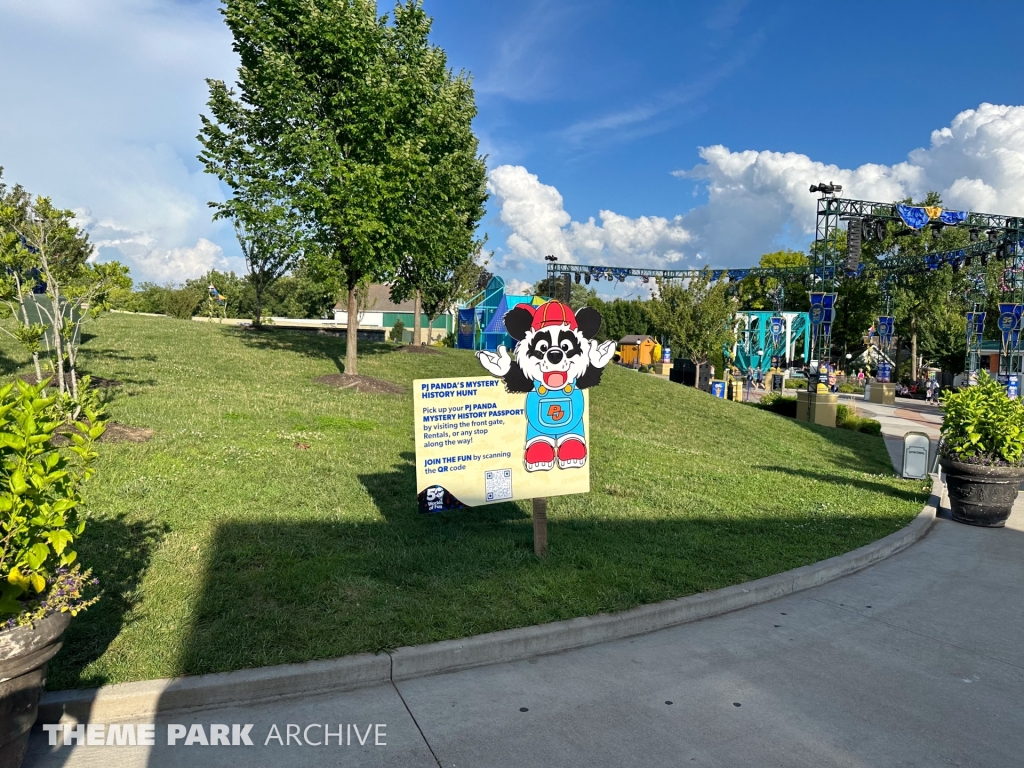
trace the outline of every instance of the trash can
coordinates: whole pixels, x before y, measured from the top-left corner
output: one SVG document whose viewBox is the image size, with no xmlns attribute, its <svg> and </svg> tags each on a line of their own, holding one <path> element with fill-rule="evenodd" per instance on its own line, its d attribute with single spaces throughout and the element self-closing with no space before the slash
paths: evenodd
<svg viewBox="0 0 1024 768">
<path fill-rule="evenodd" d="M 903 469 L 902 476 L 906 479 L 925 479 L 929 474 L 930 440 L 926 434 L 919 432 L 909 432 L 904 436 L 903 455 Z"/>
</svg>

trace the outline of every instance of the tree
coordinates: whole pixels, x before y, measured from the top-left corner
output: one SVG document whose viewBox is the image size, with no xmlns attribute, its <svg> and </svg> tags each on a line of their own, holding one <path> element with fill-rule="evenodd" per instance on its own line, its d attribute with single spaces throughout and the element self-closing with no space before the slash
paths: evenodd
<svg viewBox="0 0 1024 768">
<path fill-rule="evenodd" d="M 253 310 L 252 321 L 255 328 L 262 327 L 264 298 L 267 290 L 295 264 L 302 253 L 302 246 L 298 234 L 298 227 L 293 216 L 276 206 L 269 211 L 256 215 L 240 216 L 234 220 L 236 235 L 244 256 L 248 273 L 248 282 L 253 288 L 255 305 Z"/>
<path fill-rule="evenodd" d="M 201 157 L 215 173 L 231 175 L 236 168 L 217 165 L 221 147 L 231 147 L 230 156 L 243 158 L 237 165 L 262 179 L 262 193 L 270 200 L 286 200 L 302 217 L 320 272 L 334 272 L 347 292 L 348 322 L 345 373 L 357 374 L 356 340 L 357 288 L 363 281 L 386 282 L 394 278 L 404 255 L 418 255 L 412 244 L 430 239 L 433 254 L 458 255 L 431 234 L 472 213 L 465 206 L 440 217 L 423 214 L 445 212 L 440 204 L 458 185 L 444 182 L 450 169 L 443 161 L 453 139 L 442 130 L 444 114 L 457 123 L 472 100 L 467 78 L 448 77 L 450 87 L 437 88 L 438 50 L 424 43 L 429 24 L 415 1 L 397 5 L 394 25 L 388 26 L 386 16 L 378 17 L 374 0 L 280 0 L 271 4 L 256 0 L 226 0 L 223 12 L 241 61 L 237 95 L 221 81 L 209 81 L 211 120 L 204 117 L 200 137 L 205 149 Z M 457 221 L 463 229 L 475 226 L 477 219 Z M 441 181 L 436 195 L 430 184 Z M 419 214 L 428 221 L 413 222 Z M 410 233 L 412 223 L 422 228 Z"/>
<path fill-rule="evenodd" d="M 917 380 L 920 355 L 918 344 L 922 331 L 928 335 L 931 344 L 949 332 L 947 314 L 939 307 L 952 308 L 961 314 L 966 310 L 964 298 L 965 292 L 964 275 L 953 275 L 951 267 L 946 266 L 941 269 L 930 270 L 923 267 L 919 270 L 900 274 L 890 292 L 895 320 L 903 335 L 909 336 L 911 349 L 911 380 Z M 968 232 L 960 228 L 948 227 L 938 231 L 926 227 L 919 232 L 896 238 L 892 228 L 882 247 L 902 255 L 920 257 L 929 252 L 953 250 L 967 245 Z M 924 206 L 941 206 L 941 198 L 937 192 L 928 192 L 924 203 L 913 203 L 908 199 L 902 202 Z M 941 344 L 932 348 L 929 352 L 940 352 Z"/>
<path fill-rule="evenodd" d="M 651 301 L 632 300 L 617 298 L 610 302 L 605 302 L 598 297 L 595 290 L 591 289 L 584 305 L 598 310 L 602 318 L 602 325 L 597 337 L 598 341 L 613 340 L 618 341 L 626 335 L 658 335 L 662 332 L 656 328 L 650 309 Z"/>
<path fill-rule="evenodd" d="M 428 42 L 431 20 L 417 1 L 395 7 L 395 23 L 392 33 L 395 61 L 391 68 L 399 73 L 403 82 L 405 129 L 416 150 L 414 171 L 405 187 L 401 221 L 397 229 L 401 255 L 391 287 L 391 299 L 397 303 L 414 297 L 414 340 L 420 340 L 420 317 L 423 309 L 431 320 L 451 307 L 453 296 L 465 294 L 469 286 L 449 283 L 454 275 L 479 274 L 472 261 L 484 244 L 474 236 L 487 199 L 485 161 L 477 155 L 478 143 L 471 126 L 476 110 L 473 91 L 467 74 L 454 75 L 448 68 L 444 51 Z"/>
<path fill-rule="evenodd" d="M 422 293 L 422 308 L 428 319 L 428 344 L 432 343 L 432 328 L 435 319 L 453 310 L 458 303 L 471 297 L 474 293 L 484 267 L 476 262 L 476 258 L 470 256 L 450 270 L 443 273 L 439 272 L 432 274 Z"/>
<path fill-rule="evenodd" d="M 768 310 L 775 309 L 769 295 L 781 287 L 784 293 L 785 304 L 784 308 L 790 311 L 805 311 L 810 307 L 803 275 L 786 276 L 748 276 L 739 281 L 736 287 L 737 296 L 742 308 L 752 310 Z M 786 249 L 779 251 L 763 254 L 758 262 L 761 268 L 805 268 L 809 263 L 808 257 L 803 252 Z"/>
<path fill-rule="evenodd" d="M 82 324 L 89 317 L 96 317 L 105 307 L 112 290 L 130 288 L 131 282 L 127 268 L 117 262 L 89 264 L 94 252 L 86 233 L 74 224 L 74 212 L 56 208 L 48 197 L 29 198 L 27 208 L 9 205 L 0 208 L 0 222 L 20 238 L 19 266 L 40 282 L 31 287 L 22 281 L 25 273 L 14 280 L 25 326 L 41 325 L 60 394 L 69 394 L 74 401 L 79 401 L 78 355 Z M 41 322 L 35 323 L 29 310 L 28 294 L 40 288 L 42 293 L 34 296 L 32 304 Z"/>
<path fill-rule="evenodd" d="M 649 309 L 654 323 L 670 337 L 673 348 L 680 350 L 696 364 L 699 378 L 700 367 L 719 354 L 723 347 L 732 345 L 735 341 L 732 319 L 737 307 L 737 300 L 730 295 L 729 284 L 723 281 L 712 282 L 710 269 L 705 268 L 699 276 L 691 279 L 686 284 L 658 279 L 658 296 L 650 301 Z"/>
</svg>

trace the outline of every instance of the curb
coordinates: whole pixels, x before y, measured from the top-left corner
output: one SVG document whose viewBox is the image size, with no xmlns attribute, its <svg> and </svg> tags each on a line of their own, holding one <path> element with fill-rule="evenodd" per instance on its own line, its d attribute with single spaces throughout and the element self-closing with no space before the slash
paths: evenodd
<svg viewBox="0 0 1024 768">
<path fill-rule="evenodd" d="M 932 493 L 926 506 L 906 527 L 879 540 L 839 556 L 746 583 L 622 611 L 543 624 L 398 649 L 388 654 L 359 654 L 333 659 L 171 679 L 118 684 L 97 688 L 44 693 L 40 703 L 38 723 L 75 722 L 109 722 L 177 711 L 243 705 L 298 696 L 308 696 L 377 685 L 570 650 L 643 634 L 731 612 L 817 586 L 861 570 L 903 550 L 924 537 L 935 520 L 943 490 L 939 476 L 933 475 Z"/>
</svg>

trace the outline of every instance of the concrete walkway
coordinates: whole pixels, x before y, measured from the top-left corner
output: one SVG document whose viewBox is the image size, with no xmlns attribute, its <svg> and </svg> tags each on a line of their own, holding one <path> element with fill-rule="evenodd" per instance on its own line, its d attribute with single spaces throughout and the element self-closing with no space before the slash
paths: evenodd
<svg viewBox="0 0 1024 768">
<path fill-rule="evenodd" d="M 24 766 L 303 766 L 595 766 L 891 766 L 1019 766 L 1024 750 L 1024 616 L 1024 502 L 1019 502 L 1006 530 L 977 529 L 940 518 L 926 538 L 905 552 L 861 572 L 814 589 L 734 613 L 636 638 L 549 656 L 332 695 L 251 706 L 157 717 L 155 747 L 49 747 L 46 734 L 36 733 Z M 252 746 L 166 746 L 167 724 L 201 725 L 208 739 L 213 724 L 251 724 Z M 364 746 L 348 727 L 345 747 L 298 745 L 304 732 L 310 742 L 322 741 L 324 722 L 336 734 L 339 724 L 357 724 Z M 370 724 L 382 724 L 384 747 L 365 735 Z M 277 730 L 286 742 L 290 723 L 293 736 L 288 747 L 266 737 Z"/>
</svg>

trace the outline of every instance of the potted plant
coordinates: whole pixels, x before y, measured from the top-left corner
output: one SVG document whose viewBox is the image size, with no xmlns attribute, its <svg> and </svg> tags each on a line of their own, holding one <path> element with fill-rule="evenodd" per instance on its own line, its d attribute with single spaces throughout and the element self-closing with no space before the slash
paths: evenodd
<svg viewBox="0 0 1024 768">
<path fill-rule="evenodd" d="M 87 587 L 96 586 L 90 571 L 81 571 L 72 545 L 85 527 L 80 486 L 92 476 L 91 462 L 97 457 L 92 444 L 106 430 L 92 394 L 86 389 L 79 402 L 84 419 L 70 422 L 64 416 L 75 411 L 67 395 L 45 397 L 46 380 L 35 386 L 19 381 L 0 388 L 0 766 L 20 766 L 45 682 L 47 663 L 60 649 L 64 632 L 72 617 L 98 599 L 86 597 Z M 54 446 L 54 437 L 60 435 L 63 447 Z"/>
<path fill-rule="evenodd" d="M 942 394 L 941 407 L 944 412 L 940 463 L 945 472 L 953 520 L 969 524 L 990 527 L 1002 527 L 1009 516 L 1020 485 L 1024 478 L 1024 403 L 1017 399 L 1010 399 L 1001 385 L 986 373 L 981 372 L 977 385 Z"/>
</svg>

